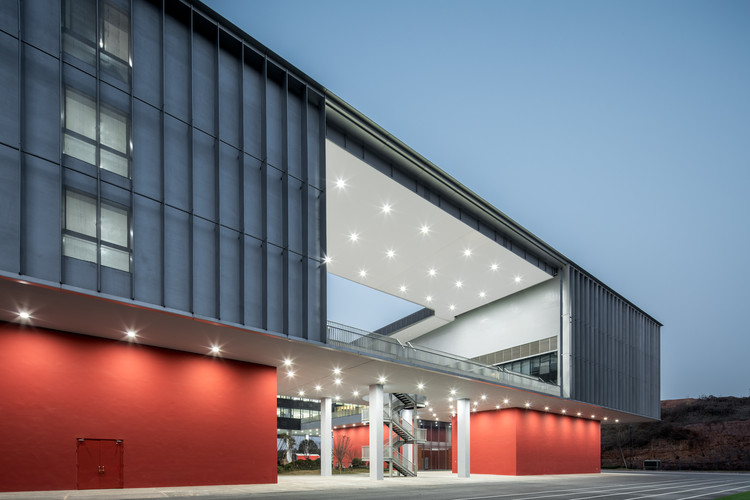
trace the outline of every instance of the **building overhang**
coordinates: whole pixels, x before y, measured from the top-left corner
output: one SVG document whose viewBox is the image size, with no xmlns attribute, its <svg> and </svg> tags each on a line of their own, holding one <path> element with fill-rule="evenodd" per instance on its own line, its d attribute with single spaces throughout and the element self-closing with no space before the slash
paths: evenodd
<svg viewBox="0 0 750 500">
<path fill-rule="evenodd" d="M 326 204 L 327 268 L 328 272 L 433 310 L 434 314 L 393 334 L 400 341 L 410 341 L 453 320 L 457 316 L 550 279 L 551 275 L 487 236 L 395 180 L 377 170 L 329 140 L 326 144 L 326 167 L 327 187 Z"/>
<path fill-rule="evenodd" d="M 379 383 L 380 377 L 384 377 L 384 390 L 388 393 L 402 392 L 426 398 L 432 410 L 420 410 L 420 418 L 445 421 L 450 418 L 452 398 L 466 398 L 477 402 L 477 411 L 492 410 L 498 406 L 526 408 L 560 413 L 564 408 L 569 415 L 600 420 L 606 417 L 608 422 L 640 422 L 652 419 L 566 399 L 557 394 L 546 394 L 502 385 L 386 360 L 321 344 L 212 320 L 122 299 L 118 297 L 105 297 L 65 286 L 3 274 L 0 278 L 0 321 L 22 324 L 29 328 L 44 328 L 109 339 L 113 341 L 164 348 L 207 356 L 215 356 L 217 360 L 233 360 L 277 367 L 277 394 L 315 398 L 330 397 L 346 403 L 364 404 L 369 385 Z M 135 340 L 128 340 L 129 329 L 137 334 Z M 31 316 L 25 320 L 18 316 L 23 310 Z M 210 353 L 213 346 L 221 348 L 218 354 Z M 285 366 L 285 360 L 290 360 L 291 366 Z"/>
</svg>

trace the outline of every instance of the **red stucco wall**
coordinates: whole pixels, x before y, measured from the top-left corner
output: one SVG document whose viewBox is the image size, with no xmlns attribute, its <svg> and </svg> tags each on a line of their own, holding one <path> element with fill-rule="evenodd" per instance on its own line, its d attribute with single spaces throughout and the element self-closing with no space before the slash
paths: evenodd
<svg viewBox="0 0 750 500">
<path fill-rule="evenodd" d="M 471 413 L 471 473 L 506 475 L 563 474 L 574 473 L 600 473 L 600 425 L 599 421 L 542 412 L 512 408 L 495 411 Z M 457 425 L 454 417 L 452 426 L 453 438 L 453 473 L 457 472 Z"/>
<path fill-rule="evenodd" d="M 349 436 L 351 447 L 351 452 L 349 457 L 343 461 L 343 467 L 350 467 L 352 458 L 362 458 L 362 446 L 369 446 L 369 425 L 360 425 L 355 427 L 339 428 L 333 430 L 333 437 L 334 447 L 338 440 L 343 436 Z M 338 462 L 334 455 L 333 459 L 334 467 L 338 467 Z"/>
<path fill-rule="evenodd" d="M 77 476 L 76 449 L 77 438 L 122 439 L 124 450 L 124 487 L 259 483 L 276 483 L 276 375 L 275 368 L 115 341 L 0 323 L 0 447 L 0 491 L 75 489 Z"/>
</svg>

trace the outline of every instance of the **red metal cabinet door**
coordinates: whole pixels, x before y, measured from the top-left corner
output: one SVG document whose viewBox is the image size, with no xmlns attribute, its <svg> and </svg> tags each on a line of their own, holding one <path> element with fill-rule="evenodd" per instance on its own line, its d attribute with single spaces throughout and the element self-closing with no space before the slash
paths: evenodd
<svg viewBox="0 0 750 500">
<path fill-rule="evenodd" d="M 123 453 L 122 440 L 79 439 L 77 449 L 77 481 L 78 489 L 100 489 L 123 488 Z"/>
</svg>

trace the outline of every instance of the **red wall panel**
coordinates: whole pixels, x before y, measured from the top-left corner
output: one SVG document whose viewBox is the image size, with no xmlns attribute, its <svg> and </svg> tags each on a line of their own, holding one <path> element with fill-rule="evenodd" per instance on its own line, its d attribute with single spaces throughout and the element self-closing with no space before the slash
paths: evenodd
<svg viewBox="0 0 750 500">
<path fill-rule="evenodd" d="M 124 448 L 124 487 L 259 483 L 276 483 L 276 368 L 187 353 L 9 324 L 0 324 L 0 413 L 4 422 L 0 427 L 0 471 L 0 491 L 76 489 L 76 438 L 122 439 Z"/>
<path fill-rule="evenodd" d="M 352 458 L 362 458 L 362 446 L 369 446 L 369 425 L 361 425 L 356 427 L 338 428 L 333 430 L 333 435 L 334 445 L 343 436 L 348 436 L 351 444 L 351 454 L 343 463 L 344 467 L 350 467 Z M 333 456 L 334 467 L 337 467 L 338 463 L 336 460 L 335 456 Z"/>
<path fill-rule="evenodd" d="M 517 475 L 545 474 L 600 473 L 600 423 L 595 420 L 527 410 L 517 410 L 518 420 Z"/>
<path fill-rule="evenodd" d="M 471 472 L 482 474 L 515 475 L 517 466 L 516 456 L 517 444 L 517 428 L 516 411 L 510 410 L 477 412 L 471 414 L 470 426 L 471 442 Z"/>
<path fill-rule="evenodd" d="M 600 425 L 598 421 L 530 410 L 512 409 L 472 413 L 470 422 L 471 448 L 471 473 L 509 475 L 565 474 L 572 473 L 600 473 Z M 453 473 L 457 472 L 457 425 L 453 418 Z"/>
</svg>

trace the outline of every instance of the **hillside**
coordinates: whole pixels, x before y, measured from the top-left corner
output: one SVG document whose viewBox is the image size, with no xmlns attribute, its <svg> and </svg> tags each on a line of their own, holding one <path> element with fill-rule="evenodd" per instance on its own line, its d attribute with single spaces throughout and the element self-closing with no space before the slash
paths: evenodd
<svg viewBox="0 0 750 500">
<path fill-rule="evenodd" d="M 644 459 L 662 459 L 662 469 L 681 470 L 750 470 L 750 398 L 722 397 L 707 396 L 696 399 L 666 400 L 661 402 L 662 421 L 653 423 L 630 425 L 608 425 L 602 427 L 602 468 L 620 467 L 641 468 Z"/>
</svg>

